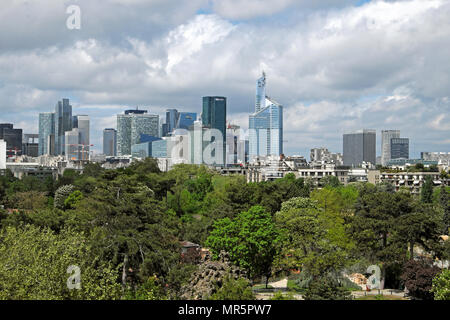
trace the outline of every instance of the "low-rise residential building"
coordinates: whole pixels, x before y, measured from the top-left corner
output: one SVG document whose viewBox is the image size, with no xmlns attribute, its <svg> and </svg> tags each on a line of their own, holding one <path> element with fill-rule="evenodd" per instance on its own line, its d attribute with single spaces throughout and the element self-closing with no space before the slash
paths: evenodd
<svg viewBox="0 0 450 320">
<path fill-rule="evenodd" d="M 441 179 L 439 172 L 410 172 L 403 171 L 399 172 L 380 172 L 380 181 L 381 183 L 385 182 L 389 183 L 398 191 L 402 188 L 408 189 L 411 193 L 415 194 L 419 194 L 421 188 L 425 182 L 426 177 L 429 176 L 431 177 L 434 185 L 439 186 L 443 184 L 448 185 L 449 183 L 449 179 Z"/>
</svg>

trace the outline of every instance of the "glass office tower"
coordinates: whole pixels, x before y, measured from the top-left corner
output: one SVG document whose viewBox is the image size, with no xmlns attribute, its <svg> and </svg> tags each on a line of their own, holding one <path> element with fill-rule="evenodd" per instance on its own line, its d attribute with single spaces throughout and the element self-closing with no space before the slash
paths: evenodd
<svg viewBox="0 0 450 320">
<path fill-rule="evenodd" d="M 407 138 L 392 138 L 391 141 L 390 145 L 391 149 L 390 152 L 391 158 L 392 160 L 397 159 L 409 159 L 409 139 Z"/>
<path fill-rule="evenodd" d="M 400 131 L 398 130 L 382 130 L 381 133 L 381 163 L 384 167 L 386 165 L 388 161 L 392 159 L 391 156 L 391 139 L 396 138 L 400 138 Z"/>
<path fill-rule="evenodd" d="M 65 132 L 72 130 L 73 126 L 72 107 L 69 102 L 69 99 L 63 99 L 62 101 L 58 101 L 55 108 L 55 155 L 65 155 Z"/>
<path fill-rule="evenodd" d="M 103 132 L 103 154 L 107 156 L 116 156 L 117 152 L 116 150 L 117 132 L 115 129 L 111 128 L 105 128 Z"/>
<path fill-rule="evenodd" d="M 266 76 L 264 72 L 263 75 L 257 82 L 257 92 L 256 97 L 255 112 L 249 116 L 249 154 L 250 158 L 272 155 L 279 155 L 283 154 L 283 107 L 271 98 L 264 96 L 266 91 Z"/>
<path fill-rule="evenodd" d="M 5 123 L 7 124 L 0 124 L 0 139 L 6 141 L 7 155 L 8 157 L 19 156 L 22 154 L 22 133 L 23 135 L 22 129 L 14 129 L 12 124 Z"/>
<path fill-rule="evenodd" d="M 226 97 L 210 96 L 208 97 L 203 97 L 202 122 L 203 127 L 210 129 L 216 129 L 221 135 L 221 140 L 219 141 L 213 136 L 210 142 L 215 145 L 211 154 L 211 159 L 215 159 L 214 161 L 216 165 L 220 165 L 224 166 L 226 162 L 226 126 L 227 102 Z M 221 159 L 217 159 L 215 154 L 219 147 L 222 151 L 222 155 Z M 213 135 L 216 133 L 212 132 Z"/>
<path fill-rule="evenodd" d="M 141 143 L 140 138 L 142 134 L 150 135 L 155 137 L 159 137 L 159 116 L 146 114 L 148 112 L 144 110 L 128 110 L 123 114 L 117 115 L 117 155 L 122 156 L 127 155 L 131 155 L 131 149 L 132 145 Z"/>
<path fill-rule="evenodd" d="M 343 135 L 343 161 L 345 166 L 350 166 L 357 167 L 361 166 L 362 162 L 370 163 L 374 165 L 376 164 L 376 130 L 371 130 L 364 129 L 356 132 L 348 133 Z"/>
</svg>

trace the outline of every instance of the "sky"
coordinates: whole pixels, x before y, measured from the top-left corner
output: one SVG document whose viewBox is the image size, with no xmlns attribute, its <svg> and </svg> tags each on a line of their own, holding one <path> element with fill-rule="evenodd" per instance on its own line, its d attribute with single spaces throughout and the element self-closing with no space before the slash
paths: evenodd
<svg viewBox="0 0 450 320">
<path fill-rule="evenodd" d="M 102 128 L 116 127 L 116 115 L 136 106 L 162 116 L 167 108 L 200 113 L 202 97 L 210 95 L 226 96 L 228 100 L 228 121 L 248 129 L 248 113 L 254 111 L 256 82 L 264 69 L 267 75 L 267 94 L 284 106 L 285 154 L 308 156 L 312 147 L 325 147 L 334 152 L 342 152 L 342 134 L 364 128 L 377 130 L 377 153 L 380 154 L 381 129 L 401 129 L 401 136 L 410 138 L 410 157 L 419 158 L 421 151 L 450 151 L 450 0 L 319 0 L 105 0 L 101 1 L 81 0 L 3 0 L 0 15 L 0 123 L 9 122 L 29 133 L 38 133 L 38 113 L 53 111 L 57 100 L 70 98 L 74 114 L 88 114 L 91 118 L 91 140 L 97 153 L 102 151 Z M 81 29 L 68 29 L 66 23 L 70 15 L 66 11 L 70 5 L 79 5 L 81 16 Z"/>
</svg>

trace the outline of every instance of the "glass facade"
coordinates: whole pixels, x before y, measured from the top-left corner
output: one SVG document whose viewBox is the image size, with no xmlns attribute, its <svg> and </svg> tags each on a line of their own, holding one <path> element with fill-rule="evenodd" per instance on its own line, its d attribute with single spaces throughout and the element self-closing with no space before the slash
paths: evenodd
<svg viewBox="0 0 450 320">
<path fill-rule="evenodd" d="M 256 99 L 256 104 L 255 111 L 256 113 L 265 108 L 266 94 L 266 76 L 264 72 L 261 78 L 257 80 Z"/>
<path fill-rule="evenodd" d="M 150 144 L 152 144 L 151 151 L 151 156 L 154 158 L 167 158 L 167 140 L 163 140 L 154 141 Z"/>
<path fill-rule="evenodd" d="M 407 138 L 392 138 L 390 144 L 391 149 L 390 152 L 391 159 L 389 160 L 400 159 L 409 159 L 409 139 Z"/>
<path fill-rule="evenodd" d="M 117 136 L 117 132 L 115 129 L 111 128 L 105 128 L 103 132 L 103 154 L 107 156 L 115 156 L 117 155 L 116 146 Z"/>
<path fill-rule="evenodd" d="M 10 157 L 17 155 L 22 155 L 22 129 L 14 129 L 12 124 L 0 124 L 0 139 L 5 141 L 7 146 L 6 145 L 7 151 L 7 156 Z"/>
<path fill-rule="evenodd" d="M 73 126 L 72 107 L 69 102 L 69 99 L 64 99 L 58 102 L 55 108 L 55 151 L 56 155 L 65 155 L 65 132 L 72 130 Z"/>
<path fill-rule="evenodd" d="M 185 112 L 181 112 L 180 114 L 179 112 L 176 128 L 179 129 L 189 129 L 190 126 L 196 121 L 197 115 L 196 113 Z"/>
<path fill-rule="evenodd" d="M 39 142 L 38 153 L 40 156 L 45 155 L 54 155 L 54 146 L 51 145 L 52 140 L 55 141 L 51 137 L 55 137 L 55 114 L 52 112 L 48 112 L 44 113 L 39 113 Z"/>
<path fill-rule="evenodd" d="M 217 165 L 225 165 L 226 161 L 226 129 L 227 101 L 225 97 L 203 97 L 202 122 L 203 127 L 210 129 L 214 129 L 219 130 L 222 136 L 221 141 L 216 143 L 217 148 L 222 148 L 222 155 L 221 159 L 217 159 L 218 163 L 214 163 Z M 211 155 L 211 159 L 216 159 L 215 152 L 215 148 L 214 148 Z M 209 143 L 215 143 L 215 138 L 213 137 Z"/>
<path fill-rule="evenodd" d="M 146 158 L 151 157 L 152 151 L 152 142 L 144 142 L 146 143 L 142 143 L 136 144 L 131 147 L 131 151 L 132 157 L 140 158 L 142 159 Z"/>
<path fill-rule="evenodd" d="M 146 114 L 146 111 L 142 110 L 138 113 L 134 112 L 132 113 L 130 109 L 128 114 L 121 114 L 117 115 L 117 153 L 119 156 L 130 155 L 132 154 L 131 148 L 132 146 L 141 142 L 141 135 L 147 135 L 155 137 L 159 137 L 159 116 Z"/>
<path fill-rule="evenodd" d="M 376 130 L 362 130 L 357 132 L 345 134 L 343 136 L 343 160 L 345 166 L 351 166 L 358 167 L 364 162 L 368 163 L 369 162 L 374 165 L 376 164 Z"/>
<path fill-rule="evenodd" d="M 117 117 L 117 155 L 120 156 L 131 155 L 131 115 L 119 114 Z"/>
<path fill-rule="evenodd" d="M 254 158 L 259 156 L 278 155 L 283 154 L 283 108 L 281 105 L 265 95 L 266 89 L 266 76 L 264 72 L 263 75 L 257 82 L 257 92 L 256 97 L 255 112 L 249 116 L 249 157 Z"/>
</svg>

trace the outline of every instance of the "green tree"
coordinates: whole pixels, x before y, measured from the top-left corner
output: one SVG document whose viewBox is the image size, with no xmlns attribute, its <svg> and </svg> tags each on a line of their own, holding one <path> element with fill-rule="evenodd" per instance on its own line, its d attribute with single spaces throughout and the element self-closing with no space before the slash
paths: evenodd
<svg viewBox="0 0 450 320">
<path fill-rule="evenodd" d="M 432 203 L 433 193 L 433 184 L 432 177 L 428 175 L 427 175 L 424 183 L 421 190 L 421 201 L 424 203 Z"/>
<path fill-rule="evenodd" d="M 268 279 L 271 274 L 273 260 L 278 250 L 279 234 L 275 227 L 271 214 L 266 212 L 261 206 L 254 206 L 248 211 L 242 212 L 233 220 L 227 218 L 220 220 L 214 224 L 214 228 L 210 234 L 206 242 L 206 246 L 211 249 L 216 259 L 222 250 L 229 252 L 231 261 L 237 265 L 247 270 L 251 278 L 252 277 L 263 275 Z"/>
<path fill-rule="evenodd" d="M 213 294 L 208 300 L 232 300 L 236 301 L 239 300 L 243 301 L 250 300 L 255 300 L 254 294 L 253 294 L 250 283 L 248 280 L 241 278 L 236 280 L 231 278 L 232 277 L 228 277 L 223 280 L 223 283 L 221 287 L 217 289 L 216 293 Z"/>
<path fill-rule="evenodd" d="M 83 195 L 81 191 L 77 190 L 74 190 L 64 201 L 64 208 L 66 209 L 70 209 L 74 208 L 76 204 L 80 202 L 83 198 Z"/>
<path fill-rule="evenodd" d="M 121 294 L 120 286 L 117 282 L 118 270 L 109 264 L 99 260 L 94 254 L 87 238 L 82 234 L 69 230 L 65 230 L 58 235 L 48 229 L 41 229 L 32 225 L 22 228 L 6 227 L 0 234 L 0 299 L 17 300 L 32 300 L 101 299 L 119 299 Z M 66 270 L 72 265 L 79 266 L 81 273 L 81 289 L 69 289 L 67 285 L 69 275 Z"/>
<path fill-rule="evenodd" d="M 433 300 L 433 293 L 431 292 L 433 279 L 440 271 L 439 267 L 433 266 L 433 260 L 421 259 L 417 261 L 415 260 L 410 260 L 406 263 L 404 267 L 404 271 L 402 275 L 402 279 L 405 285 L 408 290 L 409 294 L 415 298 L 423 300 Z"/>
<path fill-rule="evenodd" d="M 309 286 L 304 297 L 305 300 L 352 300 L 351 293 L 339 283 L 339 281 L 330 276 L 325 275 L 315 279 L 309 284 Z"/>
<path fill-rule="evenodd" d="M 440 194 L 439 201 L 444 213 L 443 218 L 443 230 L 445 235 L 449 235 L 450 221 L 450 201 L 447 189 L 443 183 L 440 190 Z"/>
<path fill-rule="evenodd" d="M 432 287 L 431 291 L 434 295 L 434 299 L 437 300 L 450 300 L 450 270 L 446 269 L 445 269 L 434 278 L 432 282 Z"/>
<path fill-rule="evenodd" d="M 282 252 L 277 262 L 279 266 L 287 269 L 300 268 L 305 270 L 312 276 L 317 278 L 324 274 L 341 269 L 350 261 L 350 252 L 353 247 L 353 242 L 348 236 L 345 231 L 344 221 L 340 214 L 332 211 L 326 211 L 318 206 L 317 202 L 307 198 L 294 198 L 283 203 L 281 210 L 275 214 L 275 219 L 278 227 L 282 232 L 284 240 L 282 246 Z"/>
<path fill-rule="evenodd" d="M 69 195 L 73 192 L 75 187 L 72 185 L 63 185 L 56 190 L 55 194 L 54 203 L 54 207 L 64 211 L 65 208 L 65 201 Z"/>
</svg>

